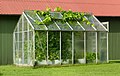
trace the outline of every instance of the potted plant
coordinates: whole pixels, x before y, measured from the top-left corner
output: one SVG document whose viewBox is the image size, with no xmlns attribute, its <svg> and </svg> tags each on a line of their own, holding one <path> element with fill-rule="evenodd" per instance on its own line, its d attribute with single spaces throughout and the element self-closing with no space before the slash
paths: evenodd
<svg viewBox="0 0 120 76">
<path fill-rule="evenodd" d="M 75 51 L 75 59 L 77 59 L 77 62 L 83 64 L 87 63 L 86 62 L 84 57 L 84 53 L 82 52 L 77 51 L 76 53 Z"/>
<path fill-rule="evenodd" d="M 91 63 L 95 61 L 96 59 L 96 53 L 92 52 L 88 52 L 86 55 L 86 59 L 87 63 Z"/>
</svg>

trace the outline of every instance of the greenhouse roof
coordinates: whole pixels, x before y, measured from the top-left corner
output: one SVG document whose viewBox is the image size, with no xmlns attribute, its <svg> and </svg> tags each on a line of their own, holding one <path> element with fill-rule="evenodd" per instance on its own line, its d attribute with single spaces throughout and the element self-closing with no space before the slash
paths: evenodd
<svg viewBox="0 0 120 76">
<path fill-rule="evenodd" d="M 46 18 L 45 17 L 40 15 L 39 15 L 32 10 L 28 11 L 24 11 L 23 14 L 31 26 L 32 26 L 34 30 L 39 30 L 43 31 L 41 30 L 45 31 L 43 30 L 54 31 L 108 31 L 106 27 L 102 25 L 99 21 L 94 15 L 91 15 L 83 16 L 93 24 L 95 25 L 93 26 L 85 24 L 87 23 L 82 23 L 78 20 L 73 21 L 69 21 L 63 22 L 65 21 L 59 20 L 61 19 L 63 15 L 59 12 L 53 12 L 49 13 L 52 14 L 50 15 L 55 17 L 58 18 L 50 23 L 51 24 L 45 25 L 46 24 L 40 25 L 35 23 L 35 20 L 42 21 Z"/>
</svg>

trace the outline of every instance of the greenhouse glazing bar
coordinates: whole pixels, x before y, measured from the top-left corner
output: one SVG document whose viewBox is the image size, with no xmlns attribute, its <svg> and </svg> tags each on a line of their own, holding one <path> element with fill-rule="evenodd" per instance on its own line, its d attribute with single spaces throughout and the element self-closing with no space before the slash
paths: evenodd
<svg viewBox="0 0 120 76">
<path fill-rule="evenodd" d="M 27 40 L 28 38 L 27 42 L 28 40 L 27 44 L 28 42 L 27 50 L 28 48 L 28 54 L 27 59 L 28 57 L 28 62 L 27 62 L 29 65 L 30 61 L 30 54 L 29 56 L 30 52 L 29 45 L 30 47 L 29 40 L 29 24 L 27 22 L 27 32 L 28 30 L 27 35 Z"/>
<path fill-rule="evenodd" d="M 48 48 L 49 48 L 48 45 L 49 45 L 48 40 L 48 33 L 50 32 L 47 31 L 47 65 L 48 63 L 49 52 L 48 51 L 49 51 Z"/>
<path fill-rule="evenodd" d="M 98 50 L 98 38 L 97 40 L 98 36 L 96 31 L 95 33 L 95 35 L 96 39 L 95 37 L 96 47 L 96 63 L 98 63 L 98 54 L 97 56 Z"/>
<path fill-rule="evenodd" d="M 109 49 L 108 42 L 108 31 L 107 33 L 107 63 L 109 63 L 109 56 L 108 47 Z"/>
<path fill-rule="evenodd" d="M 73 29 L 67 21 L 66 23 L 70 28 L 72 31 Z"/>
<path fill-rule="evenodd" d="M 18 27 L 17 32 L 19 32 L 19 27 L 20 29 L 19 25 L 20 26 L 18 23 Z M 19 48 L 19 42 L 18 44 L 18 49 L 17 47 L 18 51 L 20 51 Z M 19 41 L 19 34 L 17 34 L 18 38 Z M 17 63 L 17 64 L 21 64 L 19 63 L 21 62 Z M 19 22 L 20 24 L 20 21 Z M 18 57 L 19 59 L 19 56 Z"/>
<path fill-rule="evenodd" d="M 84 31 L 85 31 L 85 29 L 77 20 L 77 22 Z"/>
<path fill-rule="evenodd" d="M 84 32 L 84 54 L 85 64 L 86 62 L 86 32 Z"/>
<path fill-rule="evenodd" d="M 74 64 L 74 32 L 72 32 L 72 64 Z"/>
<path fill-rule="evenodd" d="M 16 56 L 15 58 L 15 46 L 16 42 L 15 35 L 15 31 L 13 34 L 13 62 L 16 63 L 15 60 Z"/>
<path fill-rule="evenodd" d="M 35 62 L 35 31 L 33 31 L 33 39 L 32 37 L 33 41 L 33 62 L 32 60 L 33 66 L 35 64 L 34 60 Z"/>
<path fill-rule="evenodd" d="M 60 30 L 61 30 L 57 23 L 54 21 L 54 22 L 58 28 Z"/>
<path fill-rule="evenodd" d="M 60 33 L 60 65 L 62 61 L 61 60 L 61 30 Z"/>
<path fill-rule="evenodd" d="M 106 25 L 107 23 L 107 31 L 108 29 L 107 34 L 107 63 L 109 63 L 109 50 L 108 52 L 109 48 L 108 50 L 109 46 L 108 41 L 108 37 L 109 33 L 108 35 L 109 29 L 109 22 L 105 22 Z"/>
<path fill-rule="evenodd" d="M 23 33 L 24 29 L 24 16 L 22 14 L 22 64 L 24 64 L 24 31 Z"/>
</svg>

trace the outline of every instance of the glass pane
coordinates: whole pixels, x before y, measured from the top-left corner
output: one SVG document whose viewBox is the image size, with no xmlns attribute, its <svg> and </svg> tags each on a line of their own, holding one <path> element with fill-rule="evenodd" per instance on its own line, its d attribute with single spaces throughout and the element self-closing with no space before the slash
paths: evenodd
<svg viewBox="0 0 120 76">
<path fill-rule="evenodd" d="M 33 29 L 29 23 L 28 22 L 29 30 L 29 31 L 33 31 Z"/>
<path fill-rule="evenodd" d="M 20 18 L 18 28 L 19 26 L 19 31 L 17 32 L 21 32 L 22 30 L 22 15 Z"/>
<path fill-rule="evenodd" d="M 27 64 L 28 56 L 28 42 L 26 40 L 24 43 L 24 64 Z"/>
<path fill-rule="evenodd" d="M 29 39 L 30 41 L 33 40 L 34 35 L 33 37 L 33 31 L 29 31 Z"/>
<path fill-rule="evenodd" d="M 19 41 L 22 41 L 22 33 L 18 33 L 19 35 Z"/>
<path fill-rule="evenodd" d="M 86 22 L 79 22 L 83 27 L 85 30 L 86 31 L 95 31 L 95 30 L 91 25 L 87 25 Z"/>
<path fill-rule="evenodd" d="M 51 16 L 56 19 L 62 19 L 62 16 L 60 12 L 50 12 Z"/>
<path fill-rule="evenodd" d="M 48 52 L 49 56 L 48 60 L 49 58 L 48 64 L 60 64 L 60 33 L 55 31 L 56 32 L 49 32 L 48 35 L 49 40 L 48 41 L 49 45 L 48 43 Z"/>
<path fill-rule="evenodd" d="M 29 20 L 32 24 L 35 29 L 38 30 L 46 30 L 46 27 L 43 25 L 39 25 L 34 22 L 36 20 L 40 21 L 40 20 L 36 14 L 35 15 L 34 11 L 25 11 L 26 14 Z"/>
<path fill-rule="evenodd" d="M 87 32 L 87 50 L 86 57 L 87 61 L 85 62 L 90 63 L 95 63 L 96 61 L 96 37 L 95 32 Z"/>
<path fill-rule="evenodd" d="M 27 27 L 29 26 L 27 25 L 28 23 L 25 17 L 24 18 L 24 31 L 27 31 L 29 29 Z"/>
<path fill-rule="evenodd" d="M 23 45 L 24 43 L 24 50 L 23 48 L 24 52 L 24 64 L 27 64 L 28 56 L 28 32 L 26 31 L 22 32 L 24 33 L 24 40 Z"/>
<path fill-rule="evenodd" d="M 98 31 L 106 31 L 105 28 L 103 28 L 102 24 L 101 24 L 97 21 L 95 17 L 92 16 L 94 15 L 88 15 L 90 16 L 86 16 L 89 21 L 94 24 L 94 26 L 97 30 Z"/>
<path fill-rule="evenodd" d="M 28 63 L 29 65 L 33 65 L 34 63 L 34 56 L 33 45 L 33 41 L 31 40 L 29 40 L 29 44 L 28 53 Z"/>
<path fill-rule="evenodd" d="M 66 31 L 71 31 L 71 29 L 68 25 L 68 24 L 63 21 L 59 20 L 56 21 L 56 22 L 58 26 L 59 26 L 61 30 Z"/>
<path fill-rule="evenodd" d="M 107 62 L 107 33 L 105 32 L 99 32 L 98 36 L 98 40 L 99 48 L 98 46 L 99 51 L 98 56 L 100 57 L 98 57 L 100 62 L 102 63 Z"/>
<path fill-rule="evenodd" d="M 36 31 L 35 34 L 35 58 L 37 61 L 39 65 L 47 64 L 47 60 L 46 62 L 47 58 L 47 37 L 46 32 L 44 32 Z"/>
<path fill-rule="evenodd" d="M 62 57 L 61 61 L 62 59 L 62 64 L 67 64 L 72 63 L 72 32 L 62 32 L 62 36 L 61 47 L 62 51 L 61 49 L 61 59 Z"/>
<path fill-rule="evenodd" d="M 29 42 L 28 55 L 28 63 L 29 65 L 33 65 L 34 63 L 34 53 L 33 46 L 34 42 L 33 44 L 33 39 L 34 35 L 33 37 L 33 31 L 30 31 L 29 34 L 29 38 L 28 42 Z"/>
<path fill-rule="evenodd" d="M 15 42 L 15 63 L 18 64 L 19 64 L 19 44 L 18 46 L 19 42 Z"/>
<path fill-rule="evenodd" d="M 83 31 L 82 27 L 76 22 L 78 21 L 68 21 L 69 25 L 70 24 L 74 31 Z"/>
<path fill-rule="evenodd" d="M 26 36 L 28 36 L 26 31 L 25 33 L 24 31 L 24 41 L 27 41 L 28 39 L 28 37 Z"/>
<path fill-rule="evenodd" d="M 85 64 L 86 60 L 85 62 L 84 53 L 84 32 L 74 32 L 74 42 L 75 56 L 75 63 L 78 63 Z"/>
<path fill-rule="evenodd" d="M 19 33 L 15 33 L 15 41 L 19 41 L 18 38 Z"/>
<path fill-rule="evenodd" d="M 19 20 L 15 28 L 15 31 L 13 32 L 18 32 L 19 30 L 19 21 L 21 20 Z"/>
<path fill-rule="evenodd" d="M 34 11 L 25 11 L 25 15 L 26 14 L 32 18 L 33 20 L 37 20 L 40 21 L 40 19 L 39 19 Z"/>
<path fill-rule="evenodd" d="M 22 64 L 22 42 L 19 42 L 19 64 Z"/>
</svg>

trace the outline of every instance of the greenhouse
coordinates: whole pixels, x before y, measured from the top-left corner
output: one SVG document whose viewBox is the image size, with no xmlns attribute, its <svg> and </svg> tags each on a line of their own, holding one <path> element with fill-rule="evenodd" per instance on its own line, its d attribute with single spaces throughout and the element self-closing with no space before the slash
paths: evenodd
<svg viewBox="0 0 120 76">
<path fill-rule="evenodd" d="M 41 11 L 43 12 L 31 10 L 29 11 L 24 11 L 21 16 L 15 28 L 13 35 L 13 56 L 14 64 L 17 65 L 30 66 L 34 66 L 35 64 L 40 65 L 56 65 L 73 64 L 77 64 L 96 63 L 107 63 L 108 61 L 108 31 L 107 27 L 100 23 L 99 21 L 94 15 L 85 13 L 72 13 L 74 14 L 81 15 L 79 16 L 73 15 L 77 18 L 75 18 L 72 16 L 66 17 L 65 15 L 69 12 L 46 12 L 48 13 Z M 45 14 L 49 13 L 48 14 L 48 15 Z"/>
</svg>

